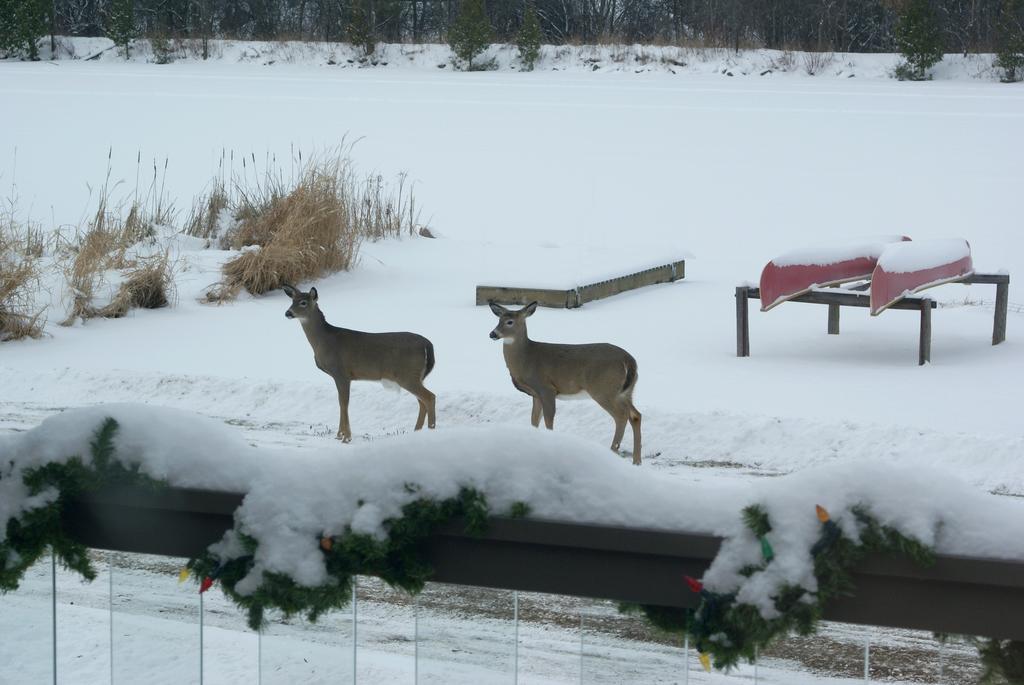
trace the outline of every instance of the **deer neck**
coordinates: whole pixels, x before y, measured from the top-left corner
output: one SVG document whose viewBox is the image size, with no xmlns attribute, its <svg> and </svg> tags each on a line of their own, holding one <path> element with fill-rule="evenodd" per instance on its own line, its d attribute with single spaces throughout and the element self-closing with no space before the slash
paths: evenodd
<svg viewBox="0 0 1024 685">
<path fill-rule="evenodd" d="M 321 311 L 317 310 L 315 314 L 302 320 L 301 324 L 308 341 L 313 349 L 315 355 L 319 355 L 321 351 L 325 349 L 329 343 L 329 333 L 334 327 L 327 323 L 325 316 Z"/>
<path fill-rule="evenodd" d="M 522 331 L 518 332 L 515 336 L 503 339 L 503 354 L 508 368 L 512 375 L 518 375 L 527 364 L 529 356 L 532 342 L 528 337 L 525 326 Z"/>
</svg>

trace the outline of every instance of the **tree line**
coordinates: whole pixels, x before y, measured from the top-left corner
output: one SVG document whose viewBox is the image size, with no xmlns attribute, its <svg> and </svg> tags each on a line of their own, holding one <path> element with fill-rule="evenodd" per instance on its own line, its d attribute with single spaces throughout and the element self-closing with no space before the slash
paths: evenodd
<svg viewBox="0 0 1024 685">
<path fill-rule="evenodd" d="M 1024 26 L 1024 0 L 0 0 L 0 51 L 22 50 L 35 55 L 32 42 L 49 34 L 83 36 L 252 39 L 265 40 L 348 41 L 369 47 L 378 42 L 446 42 L 466 11 L 480 11 L 487 22 L 487 34 L 494 42 L 515 42 L 532 12 L 538 23 L 541 43 L 552 44 L 577 43 L 646 43 L 725 48 L 767 48 L 835 52 L 892 52 L 900 49 L 900 23 L 910 13 L 926 17 L 929 35 L 939 53 L 997 52 L 1010 25 Z"/>
</svg>

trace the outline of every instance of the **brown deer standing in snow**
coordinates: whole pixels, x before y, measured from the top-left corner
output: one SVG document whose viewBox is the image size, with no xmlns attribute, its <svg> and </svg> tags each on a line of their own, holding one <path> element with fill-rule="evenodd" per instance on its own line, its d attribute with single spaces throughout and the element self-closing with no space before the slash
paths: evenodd
<svg viewBox="0 0 1024 685">
<path fill-rule="evenodd" d="M 337 387 L 340 409 L 340 417 L 337 438 L 347 443 L 351 438 L 348 410 L 351 382 L 357 380 L 392 382 L 414 395 L 420 404 L 415 430 L 421 430 L 426 417 L 428 428 L 435 428 L 436 396 L 423 385 L 423 380 L 433 369 L 435 362 L 433 344 L 421 335 L 407 332 L 369 333 L 336 327 L 328 324 L 318 305 L 318 294 L 314 287 L 306 293 L 286 284 L 281 287 L 292 300 L 292 304 L 285 313 L 285 317 L 298 319 L 313 350 L 316 366 L 334 379 Z"/>
<path fill-rule="evenodd" d="M 632 402 L 632 396 L 638 377 L 636 360 L 623 349 L 607 343 L 585 344 L 558 344 L 538 342 L 528 339 L 526 319 L 536 311 L 537 301 L 513 312 L 495 303 L 490 304 L 491 310 L 500 320 L 490 334 L 491 339 L 503 341 L 504 358 L 515 388 L 533 397 L 531 423 L 537 428 L 542 412 L 547 429 L 552 429 L 555 410 L 555 401 L 558 396 L 588 395 L 610 414 L 615 422 L 615 431 L 611 447 L 612 451 L 618 451 L 627 421 L 631 426 L 633 437 L 633 464 L 641 464 L 641 415 Z"/>
</svg>

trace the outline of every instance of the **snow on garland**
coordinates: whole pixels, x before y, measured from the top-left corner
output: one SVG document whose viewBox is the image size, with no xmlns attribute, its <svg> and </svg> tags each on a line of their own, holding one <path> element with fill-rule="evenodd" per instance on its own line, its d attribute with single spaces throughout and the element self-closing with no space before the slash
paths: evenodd
<svg viewBox="0 0 1024 685">
<path fill-rule="evenodd" d="M 216 579 L 258 627 L 269 608 L 316 617 L 349 601 L 353 574 L 372 574 L 414 593 L 431 577 L 418 544 L 436 527 L 458 516 L 480 531 L 491 515 L 532 515 L 548 519 L 708 532 L 726 539 L 703 581 L 686 579 L 703 600 L 695 613 L 659 607 L 642 608 L 654 625 L 690 633 L 708 665 L 728 668 L 783 633 L 812 631 L 825 603 L 849 588 L 849 568 L 867 552 L 900 553 L 927 564 L 934 551 L 1024 559 L 1024 511 L 1018 502 L 980 492 L 928 469 L 928 492 L 919 494 L 920 467 L 862 463 L 835 465 L 758 483 L 756 498 L 750 486 L 695 484 L 629 466 L 606 450 L 569 436 L 493 426 L 395 438 L 350 450 L 257 450 L 237 440 L 216 422 L 179 411 L 131 405 L 114 405 L 65 412 L 24 433 L 0 436 L 0 593 L 15 589 L 25 570 L 50 547 L 63 563 L 88 578 L 95 576 L 84 548 L 61 532 L 60 507 L 73 494 L 113 483 L 204 488 L 248 493 L 235 515 L 235 527 L 189 566 L 204 592 Z M 978 646 L 987 664 L 1012 682 L 1023 683 L 1024 643 L 985 641 Z M 822 496 L 830 511 L 813 505 Z"/>
<path fill-rule="evenodd" d="M 351 598 L 355 575 L 375 575 L 392 586 L 417 595 L 432 576 L 432 570 L 422 557 L 422 545 L 439 526 L 457 518 L 465 519 L 467 532 L 480 535 L 486 530 L 489 517 L 495 515 L 522 517 L 530 512 L 526 504 L 518 502 L 508 511 L 491 511 L 484 496 L 476 489 L 462 488 L 457 496 L 441 501 L 426 498 L 416 499 L 403 506 L 401 518 L 385 520 L 386 538 L 380 540 L 371 535 L 349 531 L 337 536 L 323 536 L 317 541 L 326 566 L 328 582 L 317 586 L 303 586 L 286 574 L 262 571 L 257 573 L 254 589 L 253 573 L 260 544 L 255 538 L 236 531 L 229 533 L 227 540 L 200 557 L 189 562 L 188 568 L 201 582 L 201 592 L 217 580 L 226 594 L 248 613 L 248 623 L 253 630 L 261 629 L 267 609 L 279 609 L 286 616 L 303 613 L 314 622 L 328 610 L 345 607 Z M 409 494 L 416 494 L 419 488 L 408 483 Z"/>
<path fill-rule="evenodd" d="M 690 590 L 700 595 L 700 604 L 694 613 L 680 609 L 636 607 L 650 614 L 652 622 L 671 632 L 686 632 L 694 642 L 702 663 L 726 670 L 743 660 L 754 661 L 758 652 L 780 637 L 793 633 L 808 635 L 814 633 L 826 605 L 832 600 L 855 590 L 849 570 L 869 553 L 906 556 L 925 567 L 934 563 L 934 552 L 931 547 L 888 526 L 881 525 L 864 507 L 857 506 L 848 512 L 849 524 L 841 527 L 822 506 L 817 506 L 812 513 L 820 525 L 820 533 L 814 544 L 804 551 L 813 566 L 813 589 L 795 582 L 767 580 L 770 576 L 786 576 L 786 569 L 776 574 L 774 564 L 786 564 L 785 560 L 777 560 L 770 538 L 773 529 L 768 515 L 760 505 L 750 505 L 743 512 L 748 534 L 728 539 L 722 547 L 745 546 L 746 555 L 719 555 L 703 582 L 688 576 L 684 578 Z M 767 595 L 755 589 L 766 581 L 774 587 Z M 723 568 L 720 559 L 733 559 L 729 568 Z M 736 562 L 742 558 L 748 562 L 737 569 Z M 852 536 L 844 535 L 844 529 L 854 531 Z M 715 583 L 716 590 L 710 589 L 710 583 Z"/>
<path fill-rule="evenodd" d="M 696 648 L 702 667 L 729 670 L 743 660 L 753 664 L 759 652 L 779 638 L 794 633 L 804 636 L 815 633 L 825 607 L 831 600 L 855 592 L 850 570 L 868 554 L 903 555 L 922 566 L 934 564 L 934 549 L 888 526 L 882 525 L 862 506 L 851 507 L 842 527 L 823 506 L 816 505 L 814 514 L 821 527 L 819 537 L 806 552 L 812 563 L 815 590 L 785 581 L 767 594 L 771 602 L 744 602 L 742 597 L 766 597 L 756 589 L 770 573 L 776 554 L 769 537 L 773 529 L 768 515 L 760 505 L 750 505 L 742 511 L 747 534 L 727 539 L 705 578 L 719 589 L 711 590 L 699 579 L 683 576 L 688 588 L 701 597 L 697 610 L 648 605 L 621 604 L 620 611 L 643 614 L 652 624 L 665 632 L 688 636 Z M 978 650 L 984 671 L 979 683 L 1024 685 L 1024 642 L 986 638 L 966 637 Z M 742 553 L 730 555 L 729 548 L 743 547 Z M 748 563 L 737 569 L 737 560 L 746 559 Z"/>
<path fill-rule="evenodd" d="M 85 463 L 80 456 L 73 456 L 63 462 L 50 462 L 25 469 L 20 478 L 13 478 L 13 467 L 0 472 L 0 503 L 7 503 L 0 510 L 5 526 L 0 531 L 0 558 L 4 562 L 0 567 L 0 593 L 16 589 L 25 572 L 51 549 L 64 566 L 76 571 L 90 581 L 96 577 L 85 546 L 69 538 L 63 533 L 60 517 L 64 500 L 76 493 L 103 485 L 121 482 L 159 487 L 160 483 L 140 475 L 136 469 L 128 468 L 112 460 L 113 448 L 112 439 L 119 425 L 109 417 L 97 431 L 90 445 L 90 457 Z"/>
</svg>

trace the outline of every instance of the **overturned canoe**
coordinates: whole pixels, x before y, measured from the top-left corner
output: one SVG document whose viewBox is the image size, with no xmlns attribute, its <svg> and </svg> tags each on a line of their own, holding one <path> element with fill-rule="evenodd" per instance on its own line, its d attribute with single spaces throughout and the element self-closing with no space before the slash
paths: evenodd
<svg viewBox="0 0 1024 685">
<path fill-rule="evenodd" d="M 799 296 L 816 287 L 825 287 L 847 282 L 870 278 L 881 254 L 892 244 L 911 240 L 905 236 L 894 235 L 874 237 L 846 244 L 801 249 L 792 251 L 775 258 L 764 267 L 760 280 L 761 311 L 766 311 L 786 301 Z"/>
<path fill-rule="evenodd" d="M 890 245 L 880 257 L 871 277 L 870 302 L 870 313 L 875 316 L 906 296 L 939 285 L 960 280 L 974 272 L 969 243 L 962 239 L 940 239 Z"/>
</svg>

